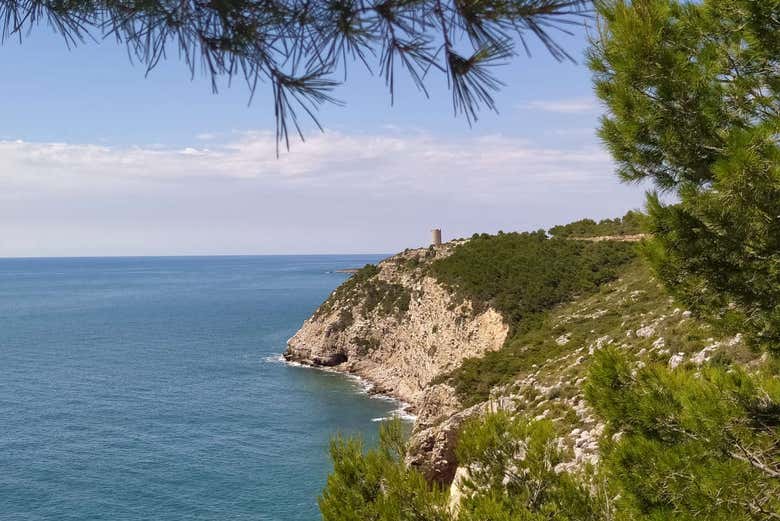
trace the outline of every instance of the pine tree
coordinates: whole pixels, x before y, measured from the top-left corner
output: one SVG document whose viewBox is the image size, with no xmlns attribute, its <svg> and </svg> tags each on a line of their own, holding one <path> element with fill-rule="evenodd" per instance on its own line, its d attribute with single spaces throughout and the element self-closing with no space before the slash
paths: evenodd
<svg viewBox="0 0 780 521">
<path fill-rule="evenodd" d="M 697 3 L 674 0 L 607 0 L 597 3 L 601 26 L 589 56 L 597 93 L 609 110 L 602 120 L 600 134 L 617 161 L 619 177 L 628 182 L 648 181 L 671 197 L 651 193 L 647 201 L 653 240 L 645 249 L 662 280 L 694 310 L 717 318 L 717 322 L 751 333 L 755 341 L 780 352 L 780 0 L 705 0 Z"/>
<path fill-rule="evenodd" d="M 403 426 L 399 420 L 384 422 L 380 428 L 380 442 L 378 447 L 365 451 L 360 439 L 336 437 L 331 444 L 331 455 L 334 467 L 319 501 L 320 510 L 324 521 L 452 521 L 447 507 L 446 494 L 434 484 L 429 484 L 420 472 L 406 466 L 403 460 L 406 450 Z"/>
<path fill-rule="evenodd" d="M 182 1 L 160 0 L 0 0 L 0 41 L 22 37 L 37 24 L 46 23 L 63 36 L 68 46 L 92 39 L 113 37 L 127 44 L 130 54 L 151 70 L 171 52 L 178 53 L 195 75 L 200 69 L 212 77 L 212 88 L 216 91 L 219 76 L 244 78 L 252 93 L 261 82 L 268 85 L 273 93 L 278 137 L 288 145 L 291 131 L 301 135 L 300 116 L 308 116 L 318 124 L 314 112 L 324 103 L 341 103 L 331 94 L 334 87 L 346 80 L 348 68 L 355 62 L 382 75 L 393 97 L 397 71 L 404 70 L 420 90 L 427 94 L 425 79 L 433 72 L 445 74 L 452 92 L 454 112 L 474 121 L 481 107 L 496 110 L 493 94 L 501 85 L 490 69 L 511 59 L 518 44 L 527 50 L 526 37 L 536 35 L 557 60 L 572 58 L 552 36 L 554 30 L 566 31 L 567 24 L 582 22 L 589 0 L 202 0 Z"/>
<path fill-rule="evenodd" d="M 780 518 L 780 380 L 770 367 L 751 375 L 740 368 L 713 364 L 705 368 L 683 367 L 673 370 L 657 364 L 637 368 L 617 349 L 608 349 L 598 353 L 591 367 L 586 392 L 588 400 L 608 423 L 609 429 L 601 446 L 604 472 L 620 492 L 619 510 L 625 518 L 639 521 L 664 519 L 714 521 L 763 521 Z"/>
<path fill-rule="evenodd" d="M 585 521 L 601 519 L 596 504 L 585 487 L 569 474 L 555 467 L 564 460 L 557 444 L 556 433 L 552 421 L 531 421 L 522 417 L 513 417 L 503 411 L 472 419 L 460 433 L 457 451 L 458 461 L 467 471 L 466 477 L 459 482 L 464 497 L 460 502 L 458 520 L 463 521 L 501 521 L 505 520 L 542 521 Z"/>
</svg>

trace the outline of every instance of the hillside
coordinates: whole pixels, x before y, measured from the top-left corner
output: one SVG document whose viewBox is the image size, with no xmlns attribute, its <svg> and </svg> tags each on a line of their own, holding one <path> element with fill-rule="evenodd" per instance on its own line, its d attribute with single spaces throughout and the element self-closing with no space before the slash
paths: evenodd
<svg viewBox="0 0 780 521">
<path fill-rule="evenodd" d="M 289 360 L 316 366 L 326 366 L 363 377 L 374 385 L 374 391 L 390 395 L 408 403 L 411 410 L 417 411 L 432 380 L 443 373 L 456 369 L 464 359 L 500 349 L 510 331 L 499 312 L 489 307 L 476 309 L 469 300 L 459 299 L 428 273 L 431 263 L 451 255 L 456 246 L 451 244 L 435 249 L 408 250 L 385 260 L 375 266 L 369 265 L 361 269 L 337 289 L 289 341 L 285 357 Z"/>
<path fill-rule="evenodd" d="M 504 348 L 480 358 L 467 359 L 458 369 L 438 377 L 437 384 L 450 389 L 466 407 L 440 424 L 417 429 L 411 440 L 413 460 L 425 467 L 427 450 L 438 450 L 437 458 L 454 461 L 456 434 L 468 418 L 499 409 L 537 419 L 551 419 L 555 425 L 557 441 L 565 457 L 560 468 L 581 471 L 589 463 L 598 462 L 598 445 L 605 426 L 585 400 L 584 385 L 594 354 L 605 348 L 614 347 L 631 357 L 639 367 L 657 362 L 672 367 L 685 366 L 698 367 L 713 359 L 748 365 L 759 363 L 760 356 L 747 347 L 740 336 L 721 336 L 709 326 L 678 307 L 641 262 L 635 261 L 624 266 L 616 280 L 603 284 L 597 292 L 555 307 L 532 328 L 509 339 Z M 438 442 L 443 432 L 452 433 L 446 447 Z M 442 477 L 454 477 L 454 467 Z"/>
<path fill-rule="evenodd" d="M 635 245 L 617 241 L 596 242 L 551 238 L 540 232 L 476 236 L 436 248 L 408 250 L 358 271 L 332 294 L 289 341 L 285 357 L 289 360 L 358 375 L 374 384 L 374 390 L 406 401 L 417 416 L 408 460 L 429 478 L 446 484 L 453 479 L 456 468 L 454 449 L 459 424 L 466 418 L 481 411 L 498 399 L 504 406 L 518 401 L 518 396 L 561 394 L 525 403 L 524 407 L 548 404 L 553 408 L 544 415 L 567 417 L 575 430 L 577 410 L 583 415 L 580 430 L 591 425 L 578 402 L 582 391 L 575 388 L 586 366 L 587 353 L 593 346 L 626 341 L 651 351 L 662 349 L 656 337 L 645 333 L 652 321 L 665 314 L 672 316 L 668 300 L 636 261 Z M 685 345 L 677 345 L 680 334 L 656 325 L 657 337 L 669 338 L 666 348 L 685 353 L 703 347 L 686 337 Z M 628 308 L 633 318 L 625 322 L 617 318 Z M 623 339 L 629 330 L 641 330 L 638 337 Z M 625 294 L 644 295 L 634 303 Z M 575 461 L 587 459 L 572 452 Z"/>
<path fill-rule="evenodd" d="M 643 410 L 632 408 L 647 393 L 636 396 L 614 416 L 617 388 L 608 378 L 618 378 L 610 362 L 629 369 L 628 383 L 640 385 L 639 372 L 671 379 L 698 378 L 715 367 L 733 371 L 771 372 L 772 359 L 749 347 L 742 335 L 721 331 L 679 306 L 636 253 L 635 229 L 619 218 L 594 224 L 609 236 L 578 236 L 592 224 L 574 223 L 572 237 L 555 237 L 542 232 L 485 234 L 435 247 L 406 251 L 360 270 L 335 290 L 289 342 L 286 359 L 358 375 L 373 383 L 376 391 L 403 399 L 417 416 L 409 439 L 391 443 L 402 462 L 385 461 L 380 468 L 398 464 L 397 475 L 439 484 L 443 489 L 425 500 L 427 505 L 447 503 L 453 511 L 475 494 L 475 472 L 485 478 L 481 469 L 501 452 L 514 466 L 524 464 L 515 457 L 526 450 L 515 428 L 529 436 L 538 428 L 546 441 L 542 467 L 547 469 L 543 482 L 578 489 L 579 501 L 591 502 L 588 490 L 595 491 L 594 472 L 604 457 L 605 443 L 624 434 L 619 425 Z M 502 490 L 509 475 L 505 463 L 497 486 Z M 348 447 L 336 444 L 333 458 L 343 457 Z M 604 381 L 604 389 L 592 387 L 596 375 Z M 659 421 L 658 412 L 650 412 L 649 422 Z M 522 445 L 509 450 L 511 439 Z"/>
<path fill-rule="evenodd" d="M 432 512 L 420 519 L 447 519 L 466 508 L 460 519 L 485 520 L 497 505 L 479 503 L 489 496 L 508 500 L 520 492 L 521 506 L 502 505 L 500 509 L 560 509 L 560 515 L 538 519 L 616 520 L 619 483 L 627 491 L 642 481 L 628 473 L 657 474 L 650 490 L 680 489 L 676 501 L 688 509 L 702 509 L 701 503 L 734 516 L 721 519 L 770 519 L 759 514 L 777 506 L 775 477 L 780 386 L 774 360 L 749 346 L 741 334 L 726 333 L 679 306 L 628 242 L 551 238 L 539 233 L 481 235 L 439 248 L 410 250 L 362 270 L 335 292 L 290 341 L 287 358 L 357 374 L 379 385 L 377 389 L 409 401 L 417 416 L 409 440 L 403 440 L 391 425 L 383 427 L 383 450 L 362 457 L 356 446 L 336 440 L 332 452 L 336 469 L 321 501 L 321 509 L 342 508 L 345 496 L 366 479 L 378 479 L 377 487 L 391 486 L 385 480 L 401 479 L 391 497 L 404 493 Z M 700 481 L 738 480 L 745 484 L 722 499 L 723 492 Z M 348 510 L 383 508 L 371 490 Z M 639 488 L 620 505 L 621 511 L 650 508 L 627 499 L 649 493 Z M 707 464 L 685 473 L 675 467 L 695 457 Z M 694 448 L 679 444 L 680 431 L 699 440 Z M 723 428 L 705 436 L 699 432 L 714 421 Z M 753 506 L 736 504 L 752 494 L 761 500 Z M 548 505 L 527 498 L 543 491 Z M 351 468 L 360 461 L 369 466 L 356 474 Z M 641 451 L 636 460 L 625 459 L 631 451 Z M 693 419 L 702 414 L 718 414 L 718 418 Z M 675 459 L 663 464 L 664 454 L 676 454 Z M 567 517 L 582 506 L 580 517 Z M 348 486 L 346 476 L 361 480 Z M 646 468 L 646 458 L 660 460 Z M 676 519 L 672 513 L 658 519 Z"/>
</svg>

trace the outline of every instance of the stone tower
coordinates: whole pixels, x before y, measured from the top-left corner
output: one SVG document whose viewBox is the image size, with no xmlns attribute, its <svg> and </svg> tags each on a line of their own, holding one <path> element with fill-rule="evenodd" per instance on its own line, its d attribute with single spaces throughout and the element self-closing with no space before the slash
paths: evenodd
<svg viewBox="0 0 780 521">
<path fill-rule="evenodd" d="M 432 230 L 432 245 L 435 247 L 439 246 L 442 244 L 442 240 L 441 229 L 436 228 Z"/>
</svg>

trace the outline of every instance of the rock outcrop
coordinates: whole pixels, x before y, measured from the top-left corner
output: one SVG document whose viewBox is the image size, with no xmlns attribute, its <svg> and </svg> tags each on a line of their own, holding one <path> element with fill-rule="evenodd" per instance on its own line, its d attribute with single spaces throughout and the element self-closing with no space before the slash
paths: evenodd
<svg viewBox="0 0 780 521">
<path fill-rule="evenodd" d="M 284 355 L 287 360 L 315 366 L 329 366 L 336 370 L 358 375 L 373 384 L 375 391 L 395 397 L 409 404 L 411 409 L 429 422 L 448 410 L 457 408 L 453 393 L 435 389 L 426 397 L 429 386 L 435 378 L 459 366 L 464 358 L 479 356 L 502 347 L 509 329 L 499 313 L 491 308 L 476 314 L 470 302 L 458 299 L 427 273 L 432 260 L 449 254 L 453 245 L 449 244 L 435 249 L 408 250 L 381 262 L 375 270 L 362 270 L 333 294 L 288 342 L 288 348 Z"/>
<path fill-rule="evenodd" d="M 289 341 L 284 357 L 288 360 L 314 366 L 326 366 L 335 370 L 360 376 L 373 385 L 372 391 L 392 396 L 408 404 L 409 411 L 416 415 L 413 444 L 417 449 L 410 451 L 409 462 L 420 468 L 431 479 L 448 483 L 455 471 L 454 460 L 451 454 L 454 444 L 453 436 L 460 417 L 452 417 L 463 408 L 449 385 L 435 383 L 436 378 L 458 367 L 465 358 L 479 356 L 502 347 L 509 330 L 501 315 L 492 308 L 475 312 L 471 302 L 458 298 L 429 274 L 431 262 L 450 254 L 455 244 L 449 243 L 436 248 L 409 250 L 384 260 L 375 268 L 363 268 L 334 292 Z"/>
</svg>

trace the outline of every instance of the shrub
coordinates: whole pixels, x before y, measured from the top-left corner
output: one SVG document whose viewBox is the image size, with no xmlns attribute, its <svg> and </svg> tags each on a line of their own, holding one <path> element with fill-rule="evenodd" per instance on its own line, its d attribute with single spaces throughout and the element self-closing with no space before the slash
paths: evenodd
<svg viewBox="0 0 780 521">
<path fill-rule="evenodd" d="M 315 318 L 319 317 L 330 312 L 336 304 L 340 302 L 345 305 L 354 305 L 360 294 L 360 288 L 379 273 L 379 269 L 376 265 L 370 264 L 366 264 L 365 266 L 352 275 L 335 290 L 331 294 L 319 308 L 314 313 Z"/>
<path fill-rule="evenodd" d="M 616 349 L 607 349 L 598 353 L 591 367 L 586 390 L 587 399 L 600 415 L 607 420 L 609 431 L 601 446 L 607 474 L 623 491 L 619 508 L 638 520 L 673 519 L 719 521 L 750 521 L 767 520 L 780 511 L 780 449 L 778 433 L 780 428 L 780 381 L 775 374 L 764 373 L 750 374 L 739 368 L 714 365 L 699 369 L 681 367 L 675 370 L 656 364 L 634 371 L 628 359 Z M 623 436 L 612 438 L 609 434 L 621 432 Z"/>
<path fill-rule="evenodd" d="M 446 492 L 435 485 L 429 485 L 421 473 L 406 466 L 403 460 L 406 450 L 406 445 L 403 426 L 399 420 L 382 423 L 380 430 L 380 442 L 378 447 L 364 452 L 361 439 L 336 437 L 331 442 L 330 452 L 333 463 L 333 470 L 327 480 L 326 486 L 318 501 L 323 521 L 453 521 L 446 504 Z"/>
<path fill-rule="evenodd" d="M 564 225 L 555 226 L 549 230 L 549 234 L 557 238 L 576 237 L 619 236 L 626 235 L 632 235 L 642 233 L 645 227 L 644 222 L 646 217 L 639 212 L 633 211 L 629 211 L 622 218 L 606 219 L 597 222 L 591 219 L 584 219 Z"/>
<path fill-rule="evenodd" d="M 358 346 L 358 350 L 359 354 L 364 355 L 375 349 L 379 348 L 380 341 L 373 337 L 366 338 L 362 337 L 356 337 L 352 339 L 353 343 Z"/>
<path fill-rule="evenodd" d="M 597 93 L 607 108 L 599 133 L 617 162 L 618 174 L 624 181 L 652 183 L 658 191 L 673 194 L 664 201 L 654 192 L 648 196 L 648 208 L 652 244 L 647 253 L 657 272 L 672 292 L 692 309 L 719 322 L 729 320 L 756 343 L 780 353 L 780 134 L 780 25 L 778 0 L 646 0 L 640 1 L 613 0 L 596 3 L 602 24 L 588 56 Z"/>
<path fill-rule="evenodd" d="M 362 288 L 362 290 L 365 299 L 362 310 L 364 316 L 373 311 L 376 310 L 382 315 L 386 316 L 395 313 L 398 318 L 404 315 L 408 310 L 411 299 L 411 292 L 405 286 L 380 280 L 366 282 Z"/>
<path fill-rule="evenodd" d="M 549 420 L 531 421 L 521 417 L 512 417 L 501 411 L 468 421 L 459 437 L 457 452 L 458 460 L 468 471 L 468 477 L 459 484 L 466 498 L 460 502 L 459 521 L 520 520 L 594 521 L 600 518 L 587 489 L 566 472 L 558 472 L 555 468 L 562 460 L 553 425 Z"/>
</svg>

